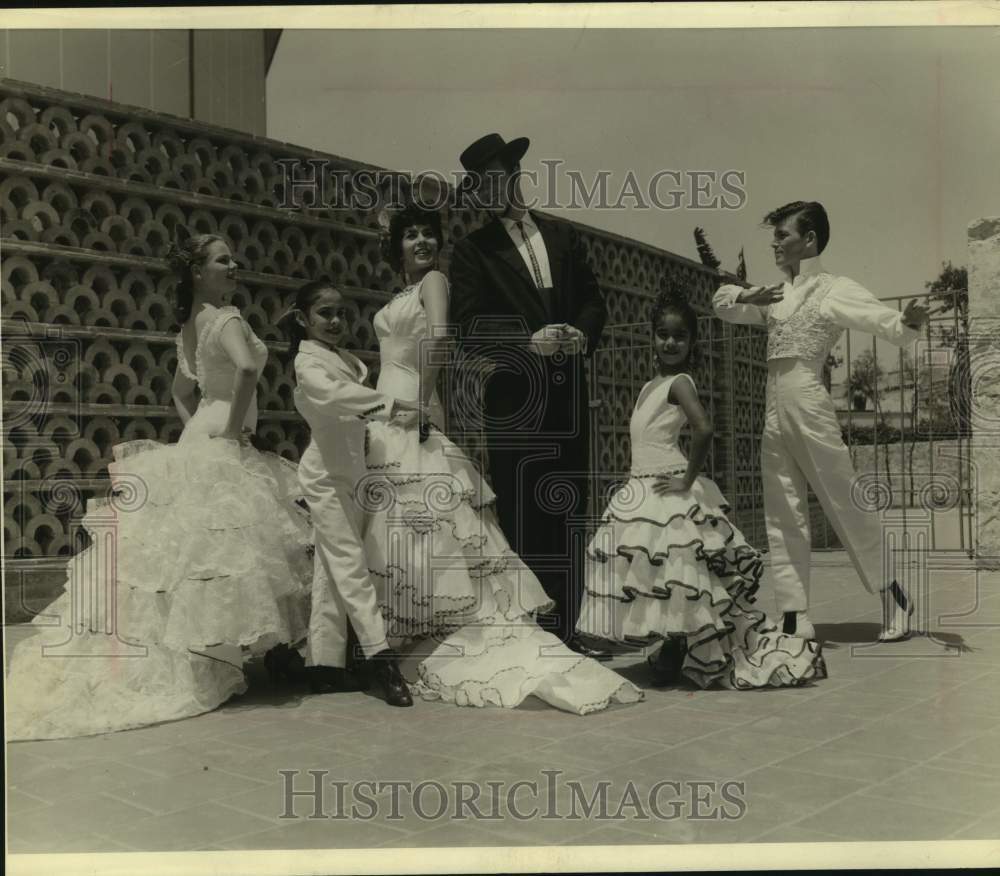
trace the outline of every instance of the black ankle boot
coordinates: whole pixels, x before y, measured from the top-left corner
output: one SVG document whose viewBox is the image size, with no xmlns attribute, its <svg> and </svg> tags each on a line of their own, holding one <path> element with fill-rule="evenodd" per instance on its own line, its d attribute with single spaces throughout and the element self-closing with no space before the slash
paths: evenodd
<svg viewBox="0 0 1000 876">
<path fill-rule="evenodd" d="M 680 636 L 670 636 L 663 644 L 655 656 L 651 656 L 648 661 L 651 670 L 653 686 L 660 687 L 675 684 L 681 679 L 681 669 L 687 650 L 686 637 Z"/>
<path fill-rule="evenodd" d="M 388 649 L 373 656 L 369 662 L 369 671 L 371 679 L 375 688 L 390 706 L 403 707 L 413 706 L 413 701 L 407 685 L 399 669 L 397 661 L 393 652 Z"/>
<path fill-rule="evenodd" d="M 783 620 L 782 633 L 788 635 L 792 635 L 811 640 L 816 639 L 816 632 L 814 627 L 807 617 L 805 611 L 800 612 L 791 611 L 783 613 Z M 801 619 L 798 615 L 802 615 Z"/>
<path fill-rule="evenodd" d="M 272 683 L 277 684 L 281 682 L 300 682 L 304 676 L 305 664 L 304 657 L 286 644 L 279 644 L 265 653 L 263 663 Z"/>
</svg>

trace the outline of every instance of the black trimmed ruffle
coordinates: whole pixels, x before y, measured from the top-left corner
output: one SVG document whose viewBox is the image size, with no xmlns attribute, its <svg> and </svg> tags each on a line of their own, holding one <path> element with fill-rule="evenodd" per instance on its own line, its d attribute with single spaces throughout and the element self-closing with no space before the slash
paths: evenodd
<svg viewBox="0 0 1000 876">
<path fill-rule="evenodd" d="M 587 578 L 585 609 L 580 627 L 583 632 L 625 645 L 643 647 L 672 635 L 684 635 L 688 646 L 682 673 L 702 689 L 717 683 L 740 690 L 772 686 L 792 686 L 828 676 L 819 644 L 782 633 L 753 602 L 763 576 L 763 559 L 724 515 L 706 509 L 695 500 L 684 510 L 654 514 L 645 500 L 634 515 L 625 516 L 608 509 L 586 555 L 595 568 L 622 562 L 607 573 L 595 572 Z M 616 537 L 648 535 L 632 527 L 653 528 L 646 543 L 614 543 Z M 681 505 L 682 496 L 656 497 L 656 506 Z M 646 561 L 638 573 L 626 572 L 641 557 Z M 675 528 L 680 541 L 666 542 L 668 528 Z M 708 539 L 722 542 L 721 547 L 705 547 Z M 702 568 L 689 574 L 691 562 Z M 609 621 L 616 635 L 608 635 Z M 615 533 L 616 523 L 625 531 Z M 693 620 L 697 626 L 682 628 Z M 663 533 L 659 541 L 654 531 Z"/>
</svg>

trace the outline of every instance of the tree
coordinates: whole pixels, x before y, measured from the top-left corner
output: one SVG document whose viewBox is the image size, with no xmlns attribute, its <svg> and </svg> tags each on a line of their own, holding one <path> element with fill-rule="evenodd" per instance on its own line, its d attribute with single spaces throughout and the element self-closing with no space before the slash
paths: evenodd
<svg viewBox="0 0 1000 876">
<path fill-rule="evenodd" d="M 848 390 L 852 398 L 857 396 L 873 403 L 877 412 L 879 407 L 878 402 L 878 392 L 879 386 L 884 377 L 884 372 L 871 349 L 866 349 L 856 356 L 851 364 L 850 373 L 848 380 Z"/>
<path fill-rule="evenodd" d="M 929 293 L 928 299 L 931 304 L 937 304 L 939 313 L 956 312 L 957 323 L 939 328 L 939 339 L 942 345 L 954 349 L 949 378 L 949 389 L 950 413 L 959 434 L 968 434 L 971 418 L 971 399 L 972 393 L 969 345 L 968 302 L 968 273 L 966 267 L 956 267 L 949 261 L 942 264 L 942 270 L 937 278 L 924 284 Z"/>
<path fill-rule="evenodd" d="M 698 254 L 702 264 L 707 266 L 714 270 L 718 270 L 721 264 L 708 242 L 703 228 L 695 226 L 694 233 Z"/>
</svg>

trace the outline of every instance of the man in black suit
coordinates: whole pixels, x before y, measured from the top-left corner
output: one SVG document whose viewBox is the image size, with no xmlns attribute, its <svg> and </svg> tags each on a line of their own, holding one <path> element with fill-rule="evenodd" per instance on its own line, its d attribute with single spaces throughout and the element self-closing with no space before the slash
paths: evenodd
<svg viewBox="0 0 1000 876">
<path fill-rule="evenodd" d="M 608 312 L 575 230 L 526 211 L 520 185 L 520 162 L 530 143 L 525 137 L 507 143 L 497 134 L 488 134 L 464 150 L 460 160 L 468 174 L 463 188 L 495 215 L 491 221 L 456 244 L 450 262 L 453 322 L 458 326 L 460 357 L 481 356 L 493 365 L 483 396 L 484 425 L 499 521 L 513 549 L 525 560 L 556 604 L 551 614 L 540 618 L 540 623 L 581 654 L 604 657 L 581 643 L 574 631 L 583 591 L 585 534 L 579 525 L 586 510 L 589 463 L 588 393 L 584 357 L 597 348 Z"/>
</svg>

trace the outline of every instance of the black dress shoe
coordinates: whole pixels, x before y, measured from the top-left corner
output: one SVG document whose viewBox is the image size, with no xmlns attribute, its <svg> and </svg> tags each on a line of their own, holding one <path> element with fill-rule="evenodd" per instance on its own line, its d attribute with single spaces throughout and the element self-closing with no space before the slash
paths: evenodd
<svg viewBox="0 0 1000 876">
<path fill-rule="evenodd" d="M 364 691 L 368 687 L 357 674 L 344 668 L 327 666 L 315 666 L 306 668 L 304 672 L 313 693 L 352 692 Z"/>
<path fill-rule="evenodd" d="M 566 644 L 569 649 L 588 658 L 600 661 L 610 661 L 613 656 L 610 652 L 592 649 L 583 643 L 582 639 L 578 636 L 574 635 Z"/>
<path fill-rule="evenodd" d="M 681 671 L 687 649 L 685 637 L 676 637 L 672 636 L 665 641 L 657 653 L 647 658 L 652 677 L 652 683 L 654 687 L 663 687 L 678 683 L 682 679 Z"/>
<path fill-rule="evenodd" d="M 816 640 L 816 634 L 815 628 L 807 616 L 806 611 L 791 611 L 783 613 L 783 622 L 782 631 L 784 634 L 793 635 L 809 640 Z"/>
<path fill-rule="evenodd" d="M 298 682 L 303 678 L 305 667 L 305 661 L 301 654 L 286 644 L 279 644 L 265 653 L 263 663 L 272 683 L 277 684 L 281 682 Z"/>
<path fill-rule="evenodd" d="M 394 655 L 389 649 L 374 655 L 369 662 L 369 674 L 374 687 L 381 695 L 388 705 L 399 707 L 408 707 L 413 705 L 413 700 L 406 682 L 401 673 Z"/>
</svg>

